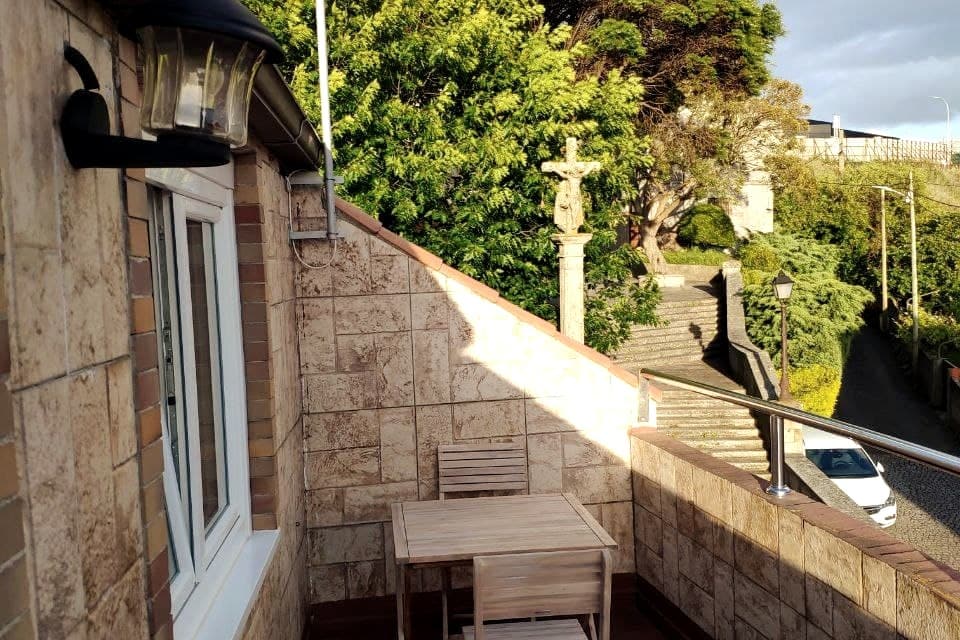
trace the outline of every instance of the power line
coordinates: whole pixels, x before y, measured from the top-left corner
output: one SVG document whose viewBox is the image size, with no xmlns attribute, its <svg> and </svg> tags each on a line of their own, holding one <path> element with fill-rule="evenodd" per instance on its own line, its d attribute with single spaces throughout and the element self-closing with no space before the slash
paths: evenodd
<svg viewBox="0 0 960 640">
<path fill-rule="evenodd" d="M 838 182 L 832 182 L 816 180 L 818 184 L 833 186 L 839 186 L 859 188 L 875 188 L 874 185 Z M 960 204 L 945 202 L 924 194 L 914 192 L 916 196 L 951 208 L 960 209 Z M 945 186 L 954 187 L 960 189 L 960 185 L 949 185 L 934 183 L 924 183 L 925 186 Z M 907 188 L 906 186 L 896 185 L 900 188 Z M 931 213 L 936 213 L 928 209 Z"/>
</svg>

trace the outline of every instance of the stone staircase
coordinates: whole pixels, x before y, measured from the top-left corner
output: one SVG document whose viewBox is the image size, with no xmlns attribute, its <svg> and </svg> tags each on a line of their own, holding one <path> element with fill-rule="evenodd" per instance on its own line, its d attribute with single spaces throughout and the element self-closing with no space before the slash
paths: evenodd
<svg viewBox="0 0 960 640">
<path fill-rule="evenodd" d="M 725 373 L 726 343 L 719 297 L 713 286 L 707 283 L 694 283 L 682 288 L 662 288 L 662 301 L 658 308 L 659 317 L 670 324 L 663 327 L 634 327 L 628 340 L 613 357 L 620 364 L 629 369 L 650 368 L 744 394 L 744 389 Z M 769 477 L 769 464 L 765 447 L 753 415 L 745 408 L 665 385 L 661 385 L 663 396 L 657 408 L 657 427 L 670 436 L 757 475 Z"/>
<path fill-rule="evenodd" d="M 691 286 L 661 289 L 662 300 L 657 310 L 658 316 L 668 324 L 662 327 L 634 326 L 631 335 L 614 356 L 617 362 L 626 368 L 655 367 L 669 363 L 694 362 L 713 357 L 722 357 L 725 353 L 726 345 L 721 326 L 722 318 L 718 295 L 710 284 L 700 283 Z"/>
<path fill-rule="evenodd" d="M 748 409 L 691 392 L 664 385 L 662 389 L 662 399 L 657 408 L 657 428 L 672 437 L 743 469 L 764 477 L 768 477 L 769 467 L 767 453 L 754 417 Z M 744 389 L 708 362 L 658 367 L 665 372 L 744 394 Z"/>
</svg>

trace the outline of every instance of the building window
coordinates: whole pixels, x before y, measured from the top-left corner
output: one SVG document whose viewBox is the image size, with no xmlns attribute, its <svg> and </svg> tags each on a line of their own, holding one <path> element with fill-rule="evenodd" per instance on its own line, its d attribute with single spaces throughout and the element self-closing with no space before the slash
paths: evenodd
<svg viewBox="0 0 960 640">
<path fill-rule="evenodd" d="M 169 535 L 170 589 L 175 627 L 194 628 L 200 624 L 250 534 L 250 520 L 240 308 L 233 222 L 228 206 L 165 190 L 152 189 L 155 297 L 160 358 L 165 468 L 164 481 Z"/>
</svg>

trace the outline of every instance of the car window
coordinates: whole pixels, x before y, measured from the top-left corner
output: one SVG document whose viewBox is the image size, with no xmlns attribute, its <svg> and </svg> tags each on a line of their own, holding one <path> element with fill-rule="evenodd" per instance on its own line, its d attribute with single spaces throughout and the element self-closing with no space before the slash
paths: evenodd
<svg viewBox="0 0 960 640">
<path fill-rule="evenodd" d="M 809 449 L 805 451 L 807 457 L 830 478 L 861 478 L 876 477 L 878 472 L 872 463 L 861 449 Z"/>
</svg>

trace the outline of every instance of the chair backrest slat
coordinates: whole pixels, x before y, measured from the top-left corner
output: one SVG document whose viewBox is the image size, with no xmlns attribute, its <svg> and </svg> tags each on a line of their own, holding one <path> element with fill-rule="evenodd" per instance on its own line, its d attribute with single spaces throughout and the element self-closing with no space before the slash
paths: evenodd
<svg viewBox="0 0 960 640">
<path fill-rule="evenodd" d="M 511 490 L 527 491 L 528 484 L 526 453 L 523 444 L 515 443 L 481 443 L 479 444 L 446 444 L 438 446 L 439 491 L 441 500 L 450 492 L 473 492 Z"/>
<path fill-rule="evenodd" d="M 612 563 L 612 557 L 608 549 L 593 550 L 482 556 L 474 558 L 475 622 L 478 640 L 483 637 L 482 625 L 486 621 L 558 616 L 599 615 L 600 638 L 609 639 L 609 616 Z"/>
</svg>

